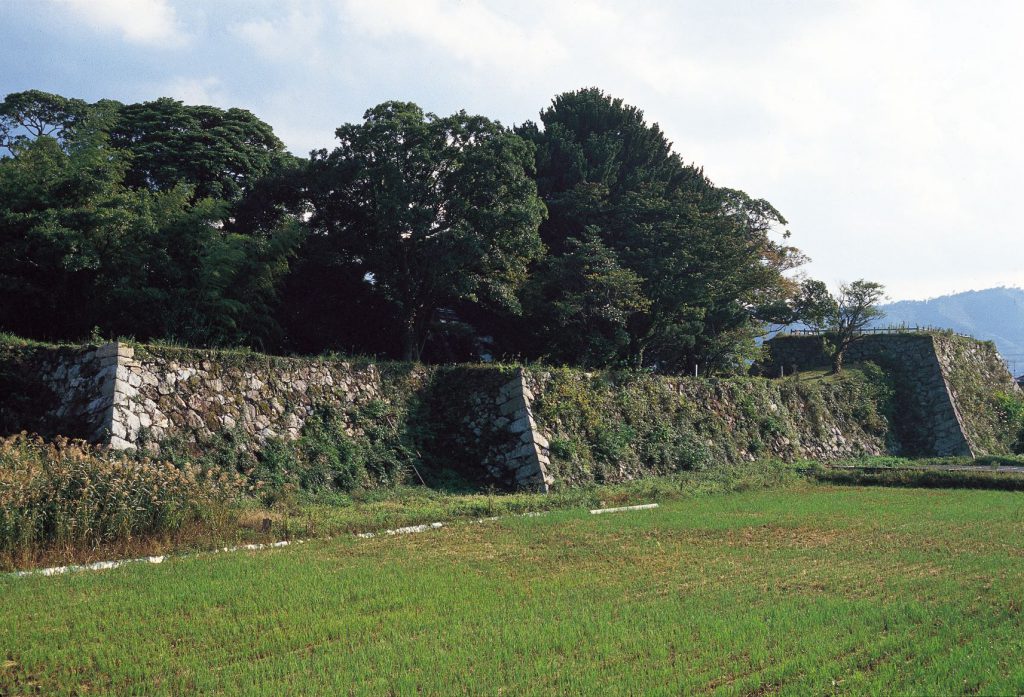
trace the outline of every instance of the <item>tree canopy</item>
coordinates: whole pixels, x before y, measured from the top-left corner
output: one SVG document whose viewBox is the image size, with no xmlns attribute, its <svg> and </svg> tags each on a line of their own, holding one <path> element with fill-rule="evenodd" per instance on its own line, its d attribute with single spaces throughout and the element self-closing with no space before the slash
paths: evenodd
<svg viewBox="0 0 1024 697">
<path fill-rule="evenodd" d="M 685 164 L 657 125 L 647 124 L 642 111 L 592 88 L 558 95 L 540 115 L 541 124 L 526 123 L 516 131 L 537 144 L 537 187 L 551 214 L 539 231 L 552 256 L 578 249 L 572 242 L 589 235 L 603 243 L 615 264 L 630 272 L 639 282 L 643 293 L 623 325 L 628 339 L 608 362 L 669 371 L 691 371 L 700 364 L 707 370 L 736 369 L 750 353 L 762 319 L 797 290 L 783 274 L 803 261 L 797 250 L 771 238 L 774 230 L 787 222 L 772 205 L 735 190 L 715 187 L 696 166 Z M 606 341 L 596 324 L 589 334 L 597 345 Z M 544 326 L 529 321 L 524 326 Z"/>
<path fill-rule="evenodd" d="M 337 129 L 337 145 L 302 158 L 289 154 L 270 126 L 245 109 L 187 105 L 168 97 L 131 105 L 108 100 L 91 103 L 35 90 L 8 94 L 0 109 L 0 250 L 0 329 L 43 339 L 81 339 L 93 332 L 204 345 L 249 345 L 277 351 L 318 353 L 327 350 L 433 360 L 472 360 L 484 354 L 598 367 L 622 366 L 668 372 L 727 373 L 746 370 L 767 322 L 818 321 L 839 327 L 839 305 L 822 284 L 793 275 L 806 258 L 788 242 L 787 221 L 769 202 L 712 182 L 699 167 L 684 160 L 657 125 L 646 122 L 643 111 L 592 87 L 557 95 L 536 121 L 509 129 L 486 117 L 459 112 L 442 118 L 407 102 L 387 101 Z"/>
<path fill-rule="evenodd" d="M 198 199 L 208 197 L 234 201 L 259 180 L 285 164 L 286 158 L 283 143 L 275 136 L 271 127 L 247 110 L 235 108 L 225 110 L 210 106 L 189 106 L 170 98 L 161 98 L 154 101 L 121 106 L 109 134 L 111 146 L 132 152 L 132 157 L 124 181 L 132 188 L 160 191 L 169 190 L 180 184 L 188 184 L 194 187 L 193 195 Z"/>
<path fill-rule="evenodd" d="M 331 239 L 339 253 L 379 296 L 392 306 L 402 325 L 403 356 L 418 359 L 428 330 L 438 309 L 461 300 L 518 308 L 517 289 L 525 278 L 528 263 L 542 252 L 536 229 L 544 213 L 532 176 L 532 151 L 528 144 L 489 119 L 460 112 L 446 118 L 428 114 L 412 103 L 386 102 L 366 112 L 363 124 L 345 124 L 336 130 L 340 145 L 331 152 L 314 153 L 311 171 L 314 211 L 311 228 Z"/>
</svg>

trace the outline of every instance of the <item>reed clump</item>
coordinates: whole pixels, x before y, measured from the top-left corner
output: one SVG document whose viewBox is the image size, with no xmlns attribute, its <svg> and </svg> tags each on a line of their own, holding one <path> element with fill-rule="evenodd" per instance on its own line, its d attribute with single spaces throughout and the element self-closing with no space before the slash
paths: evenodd
<svg viewBox="0 0 1024 697">
<path fill-rule="evenodd" d="M 154 534 L 173 533 L 187 524 L 210 519 L 245 493 L 245 478 L 235 473 L 183 463 L 176 464 L 148 458 L 128 458 L 83 442 L 64 439 L 48 440 L 24 433 L 0 440 L 0 554 L 17 555 L 48 548 L 74 548 L 93 547 L 112 542 L 123 542 Z"/>
</svg>

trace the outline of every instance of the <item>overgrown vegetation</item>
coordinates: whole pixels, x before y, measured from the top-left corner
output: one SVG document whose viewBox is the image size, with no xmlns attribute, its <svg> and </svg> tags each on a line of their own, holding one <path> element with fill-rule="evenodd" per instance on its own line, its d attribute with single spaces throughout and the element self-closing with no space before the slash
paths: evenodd
<svg viewBox="0 0 1024 697">
<path fill-rule="evenodd" d="M 1000 405 L 1003 419 L 1012 439 L 1011 450 L 1015 453 L 1024 453 L 1024 396 L 1018 393 L 1001 393 L 996 396 Z"/>
<path fill-rule="evenodd" d="M 392 487 L 413 479 L 415 447 L 406 428 L 405 410 L 392 402 L 377 399 L 360 406 L 353 406 L 342 412 L 323 407 L 306 421 L 297 440 L 273 438 L 261 443 L 238 427 L 191 443 L 180 436 L 158 442 L 160 457 L 179 466 L 195 463 L 204 468 L 221 470 L 244 476 L 253 492 L 267 505 L 295 503 L 302 496 L 329 492 Z M 145 444 L 134 457 L 146 458 Z"/>
<path fill-rule="evenodd" d="M 118 457 L 80 442 L 58 439 L 49 443 L 35 436 L 18 435 L 0 441 L 0 559 L 29 558 L 38 551 L 50 548 L 82 549 L 138 537 L 173 532 L 187 524 L 217 515 L 229 503 L 245 494 L 244 479 L 228 470 L 183 463 L 177 466 L 164 461 Z"/>
<path fill-rule="evenodd" d="M 984 470 L 979 468 L 954 470 L 929 468 L 922 466 L 907 467 L 838 469 L 834 468 L 813 468 L 809 471 L 816 480 L 826 483 L 859 486 L 872 486 L 961 489 L 988 489 L 1010 491 L 1024 491 L 1024 472 L 1018 471 L 1005 472 Z"/>
<path fill-rule="evenodd" d="M 813 447 L 816 440 L 834 439 L 833 429 L 840 418 L 848 437 L 861 437 L 864 450 L 879 449 L 886 443 L 893 406 L 893 388 L 883 372 L 872 364 L 849 368 L 842 376 L 818 381 L 791 378 L 770 381 L 757 378 L 697 380 L 670 380 L 644 372 L 597 373 L 592 375 L 568 369 L 544 370 L 546 384 L 534 407 L 540 428 L 551 435 L 552 464 L 558 480 L 574 483 L 614 481 L 630 478 L 763 459 L 774 453 L 795 458 L 799 446 Z"/>
</svg>

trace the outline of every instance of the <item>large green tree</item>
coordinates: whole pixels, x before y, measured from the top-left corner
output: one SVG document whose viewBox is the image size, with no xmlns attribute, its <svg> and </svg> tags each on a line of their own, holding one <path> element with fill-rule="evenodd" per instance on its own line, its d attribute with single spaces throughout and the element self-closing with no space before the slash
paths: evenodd
<svg viewBox="0 0 1024 697">
<path fill-rule="evenodd" d="M 825 345 L 832 358 L 834 375 L 842 372 L 846 351 L 865 335 L 864 331 L 875 321 L 884 316 L 884 312 L 879 306 L 885 298 L 885 287 L 880 283 L 861 279 L 840 285 L 838 294 L 833 296 L 822 281 L 808 281 L 803 284 L 800 299 L 803 321 L 812 329 L 822 332 L 825 338 Z"/>
<path fill-rule="evenodd" d="M 528 350 L 548 360 L 591 367 L 607 366 L 621 362 L 628 351 L 630 340 L 628 328 L 631 317 L 648 310 L 651 302 L 643 295 L 641 279 L 633 272 L 620 266 L 615 254 L 599 238 L 593 228 L 582 238 L 569 238 L 564 254 L 549 256 L 537 265 L 523 292 L 524 313 L 533 325 L 528 337 L 538 342 Z"/>
<path fill-rule="evenodd" d="M 86 338 L 95 326 L 108 336 L 127 335 L 141 339 L 170 338 L 198 345 L 264 344 L 275 339 L 273 309 L 277 288 L 299 237 L 298 223 L 282 222 L 270 236 L 252 236 L 229 232 L 221 225 L 228 204 L 217 199 L 194 199 L 193 189 L 183 184 L 166 191 L 133 190 L 122 183 L 129 155 L 110 146 L 102 132 L 89 132 L 62 143 L 47 134 L 15 143 L 12 156 L 0 160 L 0 284 L 0 329 L 35 338 L 61 340 Z"/>
<path fill-rule="evenodd" d="M 289 157 L 270 126 L 247 110 L 235 108 L 225 110 L 211 106 L 191 106 L 170 98 L 161 98 L 153 101 L 121 106 L 110 130 L 110 145 L 133 153 L 125 181 L 130 187 L 157 191 L 168 190 L 180 184 L 193 185 L 195 199 L 210 197 L 236 201 L 261 178 L 288 164 Z"/>
<path fill-rule="evenodd" d="M 10 155 L 37 138 L 46 136 L 60 143 L 67 141 L 94 110 L 81 99 L 72 99 L 38 90 L 28 90 L 21 92 L 8 94 L 0 104 L 0 147 L 7 149 Z"/>
<path fill-rule="evenodd" d="M 669 372 L 689 372 L 699 365 L 705 372 L 738 369 L 753 352 L 754 338 L 761 330 L 761 322 L 798 289 L 783 274 L 803 260 L 799 253 L 774 234 L 786 221 L 770 204 L 738 191 L 714 186 L 698 168 L 685 164 L 657 125 L 647 124 L 642 111 L 593 88 L 558 95 L 540 115 L 540 124 L 527 122 L 516 131 L 537 145 L 537 187 L 551 214 L 540 228 L 542 239 L 556 257 L 572 249 L 572 242 L 593 233 L 614 254 L 615 263 L 640 278 L 647 310 L 632 313 L 626 325 L 630 343 L 622 362 Z"/>
<path fill-rule="evenodd" d="M 310 179 L 315 212 L 311 221 L 314 233 L 330 238 L 335 255 L 385 302 L 401 325 L 403 356 L 408 359 L 418 358 L 437 311 L 458 302 L 493 304 L 517 310 L 517 291 L 526 276 L 527 264 L 540 255 L 542 247 L 536 230 L 545 212 L 532 178 L 533 150 L 530 144 L 489 119 L 460 112 L 445 118 L 430 114 L 411 103 L 387 102 L 367 111 L 363 123 L 343 125 L 335 132 L 341 144 L 334 150 L 314 153 Z"/>
<path fill-rule="evenodd" d="M 135 202 L 131 193 L 120 187 L 125 162 L 95 141 L 79 143 L 66 152 L 55 138 L 44 134 L 32 140 L 21 140 L 13 145 L 11 157 L 0 159 L 0 273 L 0 328 L 34 338 L 59 339 L 86 336 L 105 303 L 105 292 L 100 283 L 104 266 L 121 250 L 121 239 L 135 226 Z"/>
</svg>

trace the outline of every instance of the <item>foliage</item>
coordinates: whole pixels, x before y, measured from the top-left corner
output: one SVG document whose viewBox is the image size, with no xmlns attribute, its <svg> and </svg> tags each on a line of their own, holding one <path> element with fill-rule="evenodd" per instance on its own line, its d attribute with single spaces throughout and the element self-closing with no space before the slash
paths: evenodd
<svg viewBox="0 0 1024 697">
<path fill-rule="evenodd" d="M 99 325 L 108 336 L 163 337 L 194 344 L 216 345 L 268 342 L 277 331 L 271 314 L 277 287 L 301 234 L 294 224 L 284 223 L 271 235 L 257 238 L 218 229 L 227 209 L 225 203 L 211 199 L 193 200 L 193 189 L 183 186 L 156 193 L 131 191 L 122 184 L 127 160 L 100 135 L 78 142 L 66 150 L 47 135 L 15 147 L 15 157 L 0 160 L 0 245 L 6 252 L 0 259 L 0 291 L 8 301 L 0 305 L 0 326 L 31 338 L 79 339 L 87 336 Z"/>
<path fill-rule="evenodd" d="M 583 239 L 568 239 L 565 254 L 547 258 L 539 264 L 523 292 L 524 315 L 533 326 L 530 335 L 537 343 L 528 350 L 550 361 L 597 367 L 618 364 L 626 359 L 630 341 L 628 326 L 632 317 L 649 309 L 650 301 L 643 295 L 641 279 L 633 272 L 620 266 L 614 253 L 599 238 L 596 228 L 591 227 Z"/>
<path fill-rule="evenodd" d="M 813 476 L 819 481 L 831 484 L 858 486 L 877 486 L 954 489 L 986 489 L 1008 491 L 1024 491 L 1024 474 L 1016 472 L 987 471 L 981 468 L 955 470 L 929 469 L 925 467 L 893 467 L 873 469 L 840 469 L 830 468 L 813 470 Z"/>
<path fill-rule="evenodd" d="M 786 221 L 771 205 L 735 190 L 716 187 L 696 167 L 685 165 L 657 125 L 647 125 L 640 110 L 593 88 L 558 95 L 540 116 L 541 124 L 526 123 L 516 131 L 537 144 L 537 188 L 551 214 L 539 229 L 544 242 L 556 257 L 574 251 L 573 241 L 595 235 L 614 255 L 613 262 L 641 280 L 643 297 L 627 321 L 629 365 L 690 374 L 697 364 L 706 372 L 738 370 L 748 356 L 763 319 L 773 317 L 775 307 L 796 289 L 781 273 L 804 261 L 796 250 L 771 238 L 772 231 Z M 599 325 L 592 329 L 594 343 L 603 344 L 606 330 Z M 579 342 L 587 347 L 588 336 Z"/>
<path fill-rule="evenodd" d="M 613 481 L 778 457 L 789 461 L 820 445 L 833 441 L 836 426 L 843 428 L 846 448 L 872 450 L 889 444 L 894 406 L 894 389 L 887 376 L 877 366 L 866 364 L 827 381 L 765 380 L 760 378 L 694 379 L 667 378 L 643 372 L 624 371 L 589 374 L 567 369 L 545 370 L 540 379 L 545 383 L 534 404 L 534 415 L 542 430 L 551 437 L 552 466 L 557 480 L 579 484 L 592 481 Z"/>
<path fill-rule="evenodd" d="M 851 283 L 840 285 L 838 296 L 830 300 L 826 296 L 814 299 L 822 306 L 815 311 L 822 313 L 815 319 L 824 320 L 824 329 L 830 348 L 833 364 L 833 372 L 837 374 L 842 371 L 844 355 L 851 345 L 861 337 L 864 329 L 885 314 L 878 306 L 884 298 L 884 285 L 860 279 Z"/>
<path fill-rule="evenodd" d="M 0 165 L 0 293 L 15 300 L 0 307 L 0 329 L 49 340 L 121 335 L 213 346 L 240 345 L 308 353 L 332 350 L 449 362 L 474 360 L 482 355 L 526 356 L 594 367 L 627 366 L 675 374 L 742 372 L 758 351 L 753 339 L 795 306 L 796 284 L 784 274 L 805 260 L 786 240 L 783 216 L 767 202 L 711 183 L 697 167 L 686 165 L 656 125 L 647 125 L 641 111 L 594 88 L 558 95 L 539 118 L 511 132 L 490 119 L 461 112 L 440 118 L 406 102 L 387 102 L 367 111 L 363 123 L 341 125 L 337 149 L 314 151 L 310 160 L 290 156 L 268 125 L 244 109 L 191 106 L 167 97 L 133 105 L 104 100 L 92 104 L 36 90 L 9 94 L 0 106 L 0 145 L 12 153 Z"/>
<path fill-rule="evenodd" d="M 287 159 L 282 142 L 275 136 L 271 127 L 246 110 L 237 108 L 225 110 L 210 106 L 190 106 L 169 98 L 161 98 L 154 101 L 120 106 L 110 133 L 111 146 L 132 154 L 125 176 L 125 184 L 132 188 L 166 192 L 182 184 L 190 186 L 196 199 L 211 198 L 235 201 L 258 181 L 283 165 Z"/>
<path fill-rule="evenodd" d="M 542 251 L 536 230 L 544 211 L 530 175 L 532 151 L 527 143 L 486 118 L 459 113 L 445 118 L 424 112 L 412 103 L 388 102 L 367 111 L 362 124 L 345 124 L 335 131 L 341 144 L 333 151 L 314 153 L 312 172 L 314 208 L 313 229 L 333 239 L 338 254 L 356 264 L 361 277 L 391 305 L 402 326 L 405 359 L 418 359 L 428 330 L 438 310 L 457 301 L 481 302 L 516 308 L 515 292 L 525 277 L 526 265 Z"/>
<path fill-rule="evenodd" d="M 115 457 L 79 442 L 59 440 L 49 443 L 33 436 L 18 435 L 0 441 L 0 554 L 17 555 L 52 546 L 87 547 L 134 537 L 174 531 L 189 522 L 209 516 L 221 505 L 242 495 L 244 488 L 241 479 L 220 469 L 205 469 L 186 464 L 179 468 L 169 463 L 144 459 L 140 461 Z"/>
<path fill-rule="evenodd" d="M 45 136 L 59 142 L 65 142 L 88 117 L 91 111 L 88 104 L 78 99 L 72 99 L 38 90 L 7 94 L 0 106 L 0 147 L 6 148 L 12 156 L 34 139 Z"/>
<path fill-rule="evenodd" d="M 1003 414 L 1003 418 L 1013 438 L 1011 449 L 1013 453 L 1024 453 L 1024 398 L 1020 394 L 1002 393 L 997 396 Z"/>
<path fill-rule="evenodd" d="M 363 405 L 350 407 L 342 411 L 330 408 L 321 408 L 306 420 L 297 441 L 275 438 L 260 443 L 240 428 L 220 432 L 194 443 L 174 436 L 153 444 L 159 448 L 160 457 L 180 466 L 193 462 L 205 468 L 245 475 L 253 491 L 265 504 L 286 503 L 300 497 L 327 491 L 349 492 L 360 489 L 387 488 L 400 484 L 411 475 L 415 447 L 407 430 L 405 407 L 391 401 L 373 400 Z M 136 457 L 146 458 L 144 449 L 136 453 Z"/>
</svg>

